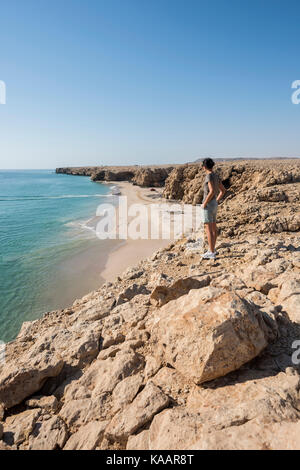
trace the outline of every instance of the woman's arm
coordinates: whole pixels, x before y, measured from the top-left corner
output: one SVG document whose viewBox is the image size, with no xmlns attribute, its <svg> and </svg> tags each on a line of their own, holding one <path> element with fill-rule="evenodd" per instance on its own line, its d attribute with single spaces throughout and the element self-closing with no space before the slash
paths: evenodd
<svg viewBox="0 0 300 470">
<path fill-rule="evenodd" d="M 216 202 L 219 202 L 226 192 L 226 190 L 224 186 L 220 180 L 219 184 L 219 188 L 220 192 L 216 200 L 218 201 Z"/>
</svg>

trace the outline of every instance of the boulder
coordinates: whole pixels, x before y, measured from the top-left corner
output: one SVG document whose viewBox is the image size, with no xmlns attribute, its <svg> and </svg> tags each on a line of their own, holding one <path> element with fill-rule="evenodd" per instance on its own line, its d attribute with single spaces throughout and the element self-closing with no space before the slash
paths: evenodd
<svg viewBox="0 0 300 470">
<path fill-rule="evenodd" d="M 221 289 L 208 287 L 198 290 L 191 290 L 188 294 L 170 302 L 157 311 L 153 326 L 151 339 L 153 352 L 159 355 L 181 373 L 198 384 L 220 377 L 238 368 L 258 355 L 268 344 L 267 330 L 262 315 L 258 307 L 248 302 L 232 292 L 228 292 Z"/>
</svg>

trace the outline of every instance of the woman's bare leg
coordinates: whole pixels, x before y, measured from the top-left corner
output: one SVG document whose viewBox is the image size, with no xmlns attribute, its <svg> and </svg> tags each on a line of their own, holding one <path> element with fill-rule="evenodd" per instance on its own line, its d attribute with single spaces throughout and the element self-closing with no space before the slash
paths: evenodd
<svg viewBox="0 0 300 470">
<path fill-rule="evenodd" d="M 218 233 L 217 232 L 217 226 L 215 222 L 210 225 L 212 225 L 213 239 L 213 244 L 214 250 L 212 251 L 215 251 L 215 247 Z"/>
<path fill-rule="evenodd" d="M 213 226 L 212 228 L 213 223 L 206 223 L 205 226 L 206 233 L 208 241 L 208 244 L 211 252 L 214 252 L 214 239 Z"/>
</svg>

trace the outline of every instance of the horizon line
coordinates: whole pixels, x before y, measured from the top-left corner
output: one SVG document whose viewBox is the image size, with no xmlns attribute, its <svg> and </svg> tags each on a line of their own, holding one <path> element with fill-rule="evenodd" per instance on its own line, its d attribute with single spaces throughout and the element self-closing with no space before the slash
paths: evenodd
<svg viewBox="0 0 300 470">
<path fill-rule="evenodd" d="M 204 158 L 211 158 L 215 160 L 273 160 L 287 160 L 300 159 L 300 156 L 286 157 L 233 157 L 216 157 L 211 156 L 207 157 L 199 157 L 194 160 L 188 161 L 181 163 L 167 163 L 157 164 L 153 163 L 145 164 L 132 164 L 128 163 L 120 164 L 98 164 L 90 165 L 92 164 L 69 165 L 59 166 L 51 168 L 0 168 L 0 171 L 33 171 L 37 170 L 42 171 L 54 171 L 58 168 L 67 168 L 71 167 L 75 168 L 86 167 L 107 167 L 138 166 L 149 166 L 174 165 L 181 165 L 197 163 L 199 161 Z"/>
</svg>

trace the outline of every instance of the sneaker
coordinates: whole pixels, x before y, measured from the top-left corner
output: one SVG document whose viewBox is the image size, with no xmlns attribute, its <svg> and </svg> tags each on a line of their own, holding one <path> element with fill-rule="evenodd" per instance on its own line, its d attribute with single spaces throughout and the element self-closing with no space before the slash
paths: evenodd
<svg viewBox="0 0 300 470">
<path fill-rule="evenodd" d="M 205 259 L 215 259 L 216 255 L 215 253 L 208 251 L 202 255 L 202 258 Z"/>
</svg>

